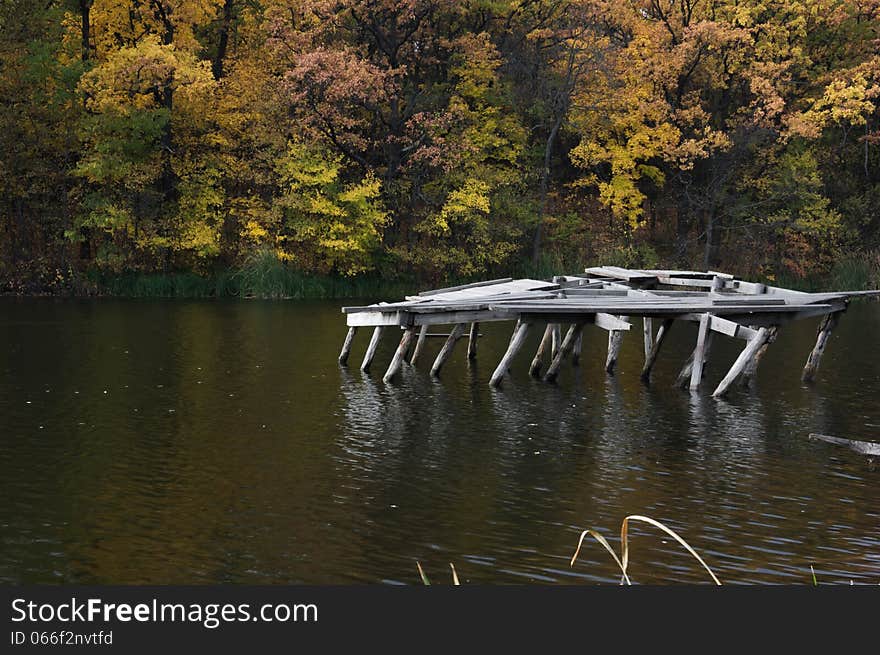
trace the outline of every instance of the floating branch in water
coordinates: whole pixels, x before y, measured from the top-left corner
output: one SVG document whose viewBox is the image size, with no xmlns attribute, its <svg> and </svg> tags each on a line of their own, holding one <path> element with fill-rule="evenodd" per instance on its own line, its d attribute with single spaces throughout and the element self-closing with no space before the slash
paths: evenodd
<svg viewBox="0 0 880 655">
<path fill-rule="evenodd" d="M 812 440 L 816 440 L 847 447 L 861 454 L 873 457 L 880 456 L 880 443 L 853 440 L 815 433 L 812 433 L 807 437 Z"/>
</svg>

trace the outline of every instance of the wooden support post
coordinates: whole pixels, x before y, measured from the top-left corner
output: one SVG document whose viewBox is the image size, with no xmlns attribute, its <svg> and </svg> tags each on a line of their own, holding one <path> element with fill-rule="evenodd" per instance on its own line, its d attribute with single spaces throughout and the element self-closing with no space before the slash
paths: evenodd
<svg viewBox="0 0 880 655">
<path fill-rule="evenodd" d="M 653 347 L 654 336 L 653 333 L 653 322 L 651 317 L 642 317 L 643 327 L 644 351 L 646 362 Z"/>
<path fill-rule="evenodd" d="M 574 343 L 572 353 L 572 362 L 573 366 L 579 366 L 582 351 L 583 337 L 583 330 L 579 331 Z"/>
<path fill-rule="evenodd" d="M 650 352 L 647 356 L 641 375 L 642 382 L 649 383 L 651 372 L 658 356 L 663 342 L 670 330 L 673 324 L 673 319 L 665 319 L 658 331 L 655 338 Z"/>
<path fill-rule="evenodd" d="M 700 319 L 697 343 L 694 353 L 694 358 L 689 386 L 692 391 L 698 390 L 702 377 L 703 367 L 705 359 L 705 353 L 707 337 L 710 327 L 711 315 L 708 313 L 703 313 Z"/>
<path fill-rule="evenodd" d="M 744 369 L 748 363 L 767 340 L 769 332 L 768 328 L 760 328 L 757 333 L 748 343 L 713 393 L 713 397 L 719 398 L 725 394 L 736 379 Z"/>
<path fill-rule="evenodd" d="M 558 353 L 562 338 L 561 329 L 561 324 L 552 324 L 552 338 L 551 359 L 555 357 Z"/>
<path fill-rule="evenodd" d="M 767 340 L 748 363 L 740 377 L 740 385 L 744 388 L 750 388 L 756 376 L 759 363 L 772 343 L 775 342 L 779 330 L 779 326 L 774 326 L 769 327 Z"/>
<path fill-rule="evenodd" d="M 454 349 L 455 344 L 462 334 L 464 329 L 464 324 L 459 323 L 454 326 L 449 336 L 437 356 L 431 369 L 431 376 L 438 376 L 441 369 L 445 362 L 451 355 Z"/>
<path fill-rule="evenodd" d="M 341 351 L 338 358 L 339 365 L 346 365 L 349 357 L 354 337 L 357 331 L 357 327 L 350 327 L 345 338 Z"/>
<path fill-rule="evenodd" d="M 529 375 L 536 378 L 540 376 L 540 371 L 543 365 L 544 357 L 548 350 L 551 350 L 551 344 L 553 337 L 553 324 L 548 324 L 545 329 L 543 336 L 537 351 L 530 365 L 529 371 Z"/>
<path fill-rule="evenodd" d="M 571 325 L 562 342 L 559 351 L 553 359 L 544 377 L 544 382 L 553 382 L 557 378 L 559 370 L 564 359 L 572 349 L 577 336 L 581 334 L 583 329 L 583 324 L 576 323 Z"/>
<path fill-rule="evenodd" d="M 607 374 L 613 374 L 615 369 L 624 333 L 624 330 L 610 330 L 608 338 L 608 350 L 605 369 Z M 622 320 L 627 320 L 627 316 L 618 316 Z"/>
<path fill-rule="evenodd" d="M 468 360 L 472 360 L 476 359 L 477 353 L 477 347 L 478 331 L 479 327 L 478 323 L 471 323 L 469 335 L 467 355 Z"/>
<path fill-rule="evenodd" d="M 428 325 L 422 325 L 410 360 L 410 364 L 414 366 L 416 363 L 418 358 L 424 347 L 428 331 Z"/>
<path fill-rule="evenodd" d="M 692 375 L 695 351 L 691 354 L 679 374 L 677 378 L 674 386 L 684 389 L 689 387 L 690 382 Z M 712 343 L 714 333 L 710 330 L 706 336 L 705 344 L 703 352 L 703 368 L 705 369 Z"/>
<path fill-rule="evenodd" d="M 829 338 L 836 325 L 838 324 L 841 312 L 827 313 L 818 326 L 816 343 L 810 354 L 803 370 L 802 377 L 802 382 L 812 382 L 814 379 Z"/>
<path fill-rule="evenodd" d="M 405 330 L 398 347 L 386 372 L 382 381 L 388 384 L 399 371 L 401 367 L 413 337 L 415 329 L 410 327 Z"/>
<path fill-rule="evenodd" d="M 518 322 L 510 341 L 508 348 L 497 367 L 490 378 L 490 385 L 494 387 L 500 386 L 504 376 L 510 368 L 513 360 L 525 341 L 530 325 L 528 322 Z"/>
<path fill-rule="evenodd" d="M 380 340 L 381 335 L 383 330 L 383 326 L 377 326 L 374 330 L 362 362 L 360 369 L 365 372 L 368 372 L 370 367 Z"/>
</svg>

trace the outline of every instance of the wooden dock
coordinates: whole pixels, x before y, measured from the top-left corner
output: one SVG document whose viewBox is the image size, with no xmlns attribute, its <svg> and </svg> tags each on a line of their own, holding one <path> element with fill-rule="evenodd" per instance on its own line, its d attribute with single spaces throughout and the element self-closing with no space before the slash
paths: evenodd
<svg viewBox="0 0 880 655">
<path fill-rule="evenodd" d="M 727 393 L 738 379 L 746 386 L 754 376 L 759 361 L 782 327 L 793 321 L 820 317 L 816 343 L 801 374 L 805 382 L 814 378 L 829 338 L 852 297 L 880 295 L 880 291 L 807 293 L 741 280 L 726 273 L 670 270 L 637 270 L 606 266 L 586 269 L 583 275 L 556 276 L 552 281 L 506 278 L 422 292 L 398 302 L 343 308 L 349 329 L 338 361 L 345 366 L 358 327 L 373 327 L 371 339 L 360 368 L 369 371 L 380 340 L 387 327 L 403 329 L 403 335 L 382 380 L 391 382 L 407 360 L 414 366 L 422 352 L 431 326 L 451 325 L 446 340 L 429 371 L 438 376 L 460 338 L 468 337 L 467 358 L 477 357 L 478 325 L 485 322 L 508 321 L 515 324 L 508 348 L 488 382 L 499 387 L 533 328 L 544 327 L 543 337 L 529 368 L 530 374 L 539 378 L 546 365 L 543 377 L 548 383 L 555 380 L 564 361 L 570 357 L 576 366 L 585 325 L 592 324 L 608 332 L 606 371 L 613 375 L 623 335 L 633 328 L 632 319 L 640 317 L 645 356 L 641 377 L 647 384 L 665 338 L 680 320 L 699 324 L 695 349 L 679 373 L 677 385 L 697 391 L 714 336 L 720 335 L 745 341 L 743 350 L 712 394 L 717 398 Z"/>
</svg>

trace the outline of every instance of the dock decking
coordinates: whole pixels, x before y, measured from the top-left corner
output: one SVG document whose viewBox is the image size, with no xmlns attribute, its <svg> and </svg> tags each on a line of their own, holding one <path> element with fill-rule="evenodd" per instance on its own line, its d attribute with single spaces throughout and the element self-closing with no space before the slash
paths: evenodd
<svg viewBox="0 0 880 655">
<path fill-rule="evenodd" d="M 556 276 L 552 281 L 506 278 L 422 292 L 398 302 L 342 308 L 349 328 L 338 362 L 345 366 L 358 327 L 375 328 L 360 369 L 368 372 L 384 329 L 394 326 L 403 330 L 403 336 L 382 380 L 391 383 L 408 357 L 413 366 L 423 350 L 430 326 L 448 325 L 452 327 L 430 370 L 436 376 L 453 352 L 457 341 L 468 334 L 468 358 L 475 359 L 479 323 L 507 320 L 516 323 L 508 348 L 488 382 L 499 387 L 533 326 L 545 326 L 542 340 L 528 371 L 537 378 L 546 363 L 545 381 L 554 382 L 564 361 L 570 356 L 575 365 L 580 354 L 583 327 L 590 323 L 609 332 L 606 371 L 613 373 L 624 332 L 631 331 L 633 317 L 641 317 L 645 357 L 641 378 L 647 383 L 663 342 L 677 320 L 699 323 L 696 347 L 678 377 L 677 385 L 698 390 L 714 333 L 746 341 L 743 351 L 714 391 L 715 398 L 725 395 L 739 378 L 746 384 L 754 377 L 758 362 L 782 326 L 794 321 L 821 316 L 816 343 L 801 374 L 805 382 L 813 379 L 830 335 L 852 297 L 880 295 L 880 290 L 807 293 L 742 280 L 728 274 L 712 271 L 638 270 L 607 266 L 588 268 L 583 275 Z M 655 334 L 654 318 L 661 322 Z M 562 325 L 568 326 L 563 336 Z"/>
</svg>

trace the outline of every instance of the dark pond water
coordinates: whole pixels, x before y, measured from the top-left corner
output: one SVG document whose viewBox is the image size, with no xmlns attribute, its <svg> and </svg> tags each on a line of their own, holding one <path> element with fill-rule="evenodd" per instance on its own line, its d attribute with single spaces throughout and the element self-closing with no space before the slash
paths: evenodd
<svg viewBox="0 0 880 655">
<path fill-rule="evenodd" d="M 565 367 L 556 387 L 529 379 L 525 352 L 500 392 L 486 383 L 509 338 L 510 324 L 483 325 L 476 365 L 465 362 L 463 342 L 437 382 L 425 372 L 443 340 L 433 339 L 418 371 L 406 367 L 401 381 L 388 387 L 379 380 L 396 344 L 391 333 L 379 349 L 372 377 L 356 370 L 369 333 L 358 334 L 349 370 L 338 368 L 336 358 L 345 330 L 338 302 L 240 302 L 1 300 L 0 312 L 0 582 L 91 583 L 417 583 L 416 559 L 437 579 L 448 582 L 448 562 L 470 583 L 617 583 L 616 568 L 598 544 L 590 543 L 573 569 L 568 564 L 582 528 L 597 528 L 616 545 L 620 521 L 627 513 L 647 514 L 675 528 L 700 552 L 725 583 L 809 583 L 811 563 L 820 582 L 880 583 L 880 468 L 856 453 L 806 439 L 811 431 L 868 440 L 880 439 L 880 304 L 854 304 L 833 336 L 815 386 L 803 386 L 798 375 L 814 338 L 815 320 L 786 328 L 764 359 L 755 391 L 736 390 L 723 402 L 708 396 L 736 354 L 739 344 L 716 338 L 705 390 L 693 395 L 670 387 L 694 341 L 695 327 L 672 333 L 649 389 L 640 384 L 641 331 L 636 329 L 625 339 L 617 376 L 604 374 L 605 332 L 587 328 L 581 368 Z M 705 574 L 671 541 L 651 528 L 634 526 L 631 573 L 636 583 L 705 582 Z"/>
</svg>

